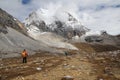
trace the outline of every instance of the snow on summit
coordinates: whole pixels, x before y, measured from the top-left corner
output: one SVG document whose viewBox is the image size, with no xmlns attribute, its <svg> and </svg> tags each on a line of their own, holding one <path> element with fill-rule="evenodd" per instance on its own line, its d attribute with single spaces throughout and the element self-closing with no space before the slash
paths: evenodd
<svg viewBox="0 0 120 80">
<path fill-rule="evenodd" d="M 75 17 L 73 12 L 73 15 L 71 11 L 70 13 L 68 10 L 68 12 L 64 10 L 62 10 L 59 8 L 52 9 L 50 8 L 46 9 L 40 8 L 42 9 L 38 9 L 36 12 L 32 12 L 29 16 L 30 17 L 26 18 L 24 22 L 26 26 L 28 26 L 32 24 L 33 23 L 37 24 L 38 26 L 40 22 L 43 21 L 44 21 L 46 25 L 49 25 L 48 27 L 52 28 L 52 30 L 55 25 L 53 26 L 51 26 L 51 23 L 53 25 L 55 21 L 59 21 L 65 23 L 63 27 L 69 27 L 73 28 L 74 31 L 75 28 L 87 30 L 87 28 L 83 27 L 83 25 L 82 24 L 76 16 Z"/>
</svg>

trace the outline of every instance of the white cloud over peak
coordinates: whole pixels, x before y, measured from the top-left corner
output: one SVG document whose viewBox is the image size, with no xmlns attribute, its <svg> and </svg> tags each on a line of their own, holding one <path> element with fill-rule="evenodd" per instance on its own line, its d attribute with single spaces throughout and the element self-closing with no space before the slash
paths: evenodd
<svg viewBox="0 0 120 80">
<path fill-rule="evenodd" d="M 80 20 L 82 24 L 91 29 L 94 31 L 99 30 L 106 30 L 111 34 L 120 34 L 119 29 L 120 31 L 120 0 L 28 0 L 31 1 L 27 4 L 22 4 L 22 0 L 0 0 L 0 8 L 1 8 L 8 12 L 22 21 L 33 11 L 35 11 L 41 8 L 46 9 L 48 9 L 47 13 L 49 13 L 49 15 L 46 14 L 47 18 L 51 15 L 59 13 L 59 11 L 66 11 L 70 12 L 74 16 Z"/>
</svg>

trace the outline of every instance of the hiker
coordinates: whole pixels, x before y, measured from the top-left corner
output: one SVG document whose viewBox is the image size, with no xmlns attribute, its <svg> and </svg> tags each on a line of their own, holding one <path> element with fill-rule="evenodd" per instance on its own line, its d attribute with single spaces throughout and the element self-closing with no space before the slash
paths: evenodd
<svg viewBox="0 0 120 80">
<path fill-rule="evenodd" d="M 68 57 L 68 52 L 67 51 L 64 52 L 66 57 L 67 55 Z"/>
<path fill-rule="evenodd" d="M 27 63 L 27 58 L 28 54 L 26 50 L 24 49 L 22 53 L 23 61 L 23 63 Z"/>
</svg>

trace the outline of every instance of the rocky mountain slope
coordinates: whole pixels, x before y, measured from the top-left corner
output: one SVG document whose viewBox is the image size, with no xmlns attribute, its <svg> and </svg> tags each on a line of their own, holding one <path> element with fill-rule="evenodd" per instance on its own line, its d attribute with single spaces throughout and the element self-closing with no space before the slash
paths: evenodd
<svg viewBox="0 0 120 80">
<path fill-rule="evenodd" d="M 37 37 L 32 37 L 29 35 L 28 35 L 31 30 L 24 27 L 24 25 L 18 20 L 6 12 L 4 10 L 0 9 L 0 52 L 3 52 L 7 54 L 7 55 L 3 56 L 6 57 L 14 57 L 20 55 L 15 53 L 20 53 L 23 49 L 27 49 L 29 51 L 40 51 L 38 50 L 46 51 L 54 53 L 59 53 L 63 52 L 60 50 L 56 50 L 58 49 L 52 48 L 52 47 L 56 47 L 57 46 L 59 48 L 76 49 L 77 51 L 77 48 L 70 44 L 66 42 L 64 42 L 64 38 L 63 38 L 51 33 L 45 33 L 37 35 L 37 34 L 36 32 Z M 34 31 L 32 30 L 34 33 L 38 30 L 35 31 L 34 29 Z M 53 44 L 53 46 L 51 47 L 51 44 Z M 31 34 L 33 35 L 35 34 Z M 30 54 L 32 54 L 31 52 Z"/>
<path fill-rule="evenodd" d="M 12 16 L 8 14 L 8 13 L 1 9 L 0 10 L 0 51 L 6 53 L 10 53 L 5 56 L 10 56 L 8 57 L 12 56 L 13 57 L 19 55 L 17 54 L 11 54 L 14 53 L 20 53 L 24 48 L 28 50 L 28 51 L 39 50 L 39 49 L 43 50 L 47 49 L 46 50 L 48 49 L 49 50 L 47 45 L 46 45 L 41 42 L 41 43 L 36 41 L 31 38 L 30 39 L 27 35 L 27 30 L 23 25 L 22 23 Z"/>
</svg>

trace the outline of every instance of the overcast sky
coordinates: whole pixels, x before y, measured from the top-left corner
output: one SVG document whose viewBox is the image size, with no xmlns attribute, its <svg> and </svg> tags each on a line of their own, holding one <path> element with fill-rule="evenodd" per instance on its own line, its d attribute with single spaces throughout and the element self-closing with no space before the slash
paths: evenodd
<svg viewBox="0 0 120 80">
<path fill-rule="evenodd" d="M 80 20 L 82 24 L 86 26 L 88 28 L 94 30 L 92 31 L 101 30 L 106 30 L 108 33 L 113 34 L 120 34 L 120 0 L 0 0 L 0 8 L 1 8 L 9 13 L 20 20 L 21 21 L 22 21 L 32 12 L 37 10 L 41 8 L 44 8 L 51 7 L 52 5 L 53 11 L 56 7 L 61 6 L 62 6 L 61 9 L 65 9 L 71 13 Z M 52 12 L 51 10 L 50 14 Z"/>
</svg>

